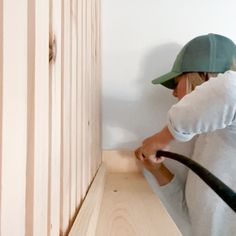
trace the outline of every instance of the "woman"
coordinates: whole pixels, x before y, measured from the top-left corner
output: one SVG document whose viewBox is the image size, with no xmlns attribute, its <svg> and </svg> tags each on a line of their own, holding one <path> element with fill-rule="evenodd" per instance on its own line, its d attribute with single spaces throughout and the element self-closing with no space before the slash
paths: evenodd
<svg viewBox="0 0 236 236">
<path fill-rule="evenodd" d="M 173 201 L 173 206 L 181 208 L 183 212 L 186 204 L 191 225 L 191 232 L 185 235 L 208 236 L 229 236 L 236 235 L 236 214 L 203 182 L 193 173 L 189 171 L 184 188 L 180 190 L 177 177 L 163 164 L 164 158 L 157 160 L 153 157 L 156 151 L 163 149 L 173 140 L 184 142 L 191 140 L 193 137 L 198 136 L 196 141 L 192 158 L 209 170 L 229 186 L 236 191 L 236 179 L 235 175 L 236 171 L 236 72 L 230 70 L 236 57 L 236 48 L 234 43 L 229 39 L 223 36 L 215 34 L 209 34 L 195 38 L 185 45 L 176 58 L 172 71 L 154 80 L 153 84 L 161 84 L 173 90 L 173 95 L 178 98 L 179 102 L 170 108 L 168 113 L 167 124 L 160 132 L 144 140 L 142 146 L 135 151 L 136 156 L 155 177 L 167 201 Z M 185 204 L 181 204 L 183 200 Z M 183 227 L 179 225 L 180 229 Z"/>
</svg>

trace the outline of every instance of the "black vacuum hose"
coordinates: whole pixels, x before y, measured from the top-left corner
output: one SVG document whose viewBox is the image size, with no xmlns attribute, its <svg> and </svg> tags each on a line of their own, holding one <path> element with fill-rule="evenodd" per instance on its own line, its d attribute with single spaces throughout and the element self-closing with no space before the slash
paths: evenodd
<svg viewBox="0 0 236 236">
<path fill-rule="evenodd" d="M 236 193 L 219 179 L 205 168 L 196 162 L 189 158 L 185 157 L 185 156 L 170 152 L 166 151 L 161 151 L 161 150 L 156 152 L 156 157 L 160 157 L 163 156 L 177 161 L 180 162 L 188 167 L 194 172 L 207 184 L 223 199 L 234 212 L 236 212 Z"/>
</svg>

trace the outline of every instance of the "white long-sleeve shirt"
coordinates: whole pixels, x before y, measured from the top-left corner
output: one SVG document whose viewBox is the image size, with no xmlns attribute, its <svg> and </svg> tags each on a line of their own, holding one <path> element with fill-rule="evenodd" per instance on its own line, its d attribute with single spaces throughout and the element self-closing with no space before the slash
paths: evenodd
<svg viewBox="0 0 236 236">
<path fill-rule="evenodd" d="M 193 138 L 194 136 L 199 135 L 196 142 L 192 158 L 205 167 L 235 191 L 236 191 L 236 72 L 228 71 L 223 74 L 219 74 L 216 78 L 212 78 L 208 81 L 199 86 L 192 92 L 184 97 L 168 111 L 168 128 L 176 140 L 184 142 Z M 183 188 L 178 182 L 177 176 L 170 184 L 160 188 L 164 197 L 166 202 L 175 214 L 172 214 L 184 235 L 203 236 L 232 236 L 236 235 L 236 215 L 220 197 L 197 176 L 190 170 L 187 176 L 185 188 Z M 183 220 L 186 214 L 183 202 L 186 203 L 191 224 L 191 233 L 187 233 L 186 229 L 188 222 L 185 220 L 179 221 L 178 214 Z"/>
</svg>

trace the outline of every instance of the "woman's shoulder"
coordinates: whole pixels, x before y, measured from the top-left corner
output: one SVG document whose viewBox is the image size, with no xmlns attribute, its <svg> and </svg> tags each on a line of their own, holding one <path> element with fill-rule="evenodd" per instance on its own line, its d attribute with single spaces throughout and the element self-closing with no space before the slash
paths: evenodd
<svg viewBox="0 0 236 236">
<path fill-rule="evenodd" d="M 217 77 L 215 78 L 218 83 L 222 85 L 223 84 L 224 84 L 228 87 L 235 87 L 236 85 L 236 71 L 229 70 L 223 73 L 219 73 Z M 209 80 L 213 82 L 213 78 Z"/>
<path fill-rule="evenodd" d="M 221 98 L 230 99 L 236 100 L 236 72 L 231 70 L 230 70 L 223 73 L 219 73 L 217 77 L 213 78 L 211 78 L 208 82 L 210 83 L 206 83 L 206 86 L 210 86 Z"/>
</svg>

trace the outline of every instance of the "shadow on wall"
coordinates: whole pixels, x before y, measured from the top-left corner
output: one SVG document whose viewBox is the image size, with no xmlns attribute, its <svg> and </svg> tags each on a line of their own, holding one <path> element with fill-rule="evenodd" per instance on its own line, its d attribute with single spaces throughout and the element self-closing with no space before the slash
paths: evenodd
<svg viewBox="0 0 236 236">
<path fill-rule="evenodd" d="M 177 54 L 182 46 L 172 43 L 174 44 L 166 44 L 150 50 L 144 57 L 139 66 L 139 72 L 134 80 L 134 84 L 132 87 L 136 89 L 135 93 L 137 96 L 128 100 L 122 99 L 122 94 L 119 94 L 119 98 L 116 96 L 103 96 L 103 149 L 133 149 L 140 145 L 141 141 L 146 137 L 151 135 L 161 129 L 165 124 L 167 112 L 171 105 L 176 102 L 176 99 L 172 97 L 172 91 L 161 86 L 152 84 L 151 80 L 165 73 L 169 72 Z"/>
</svg>

